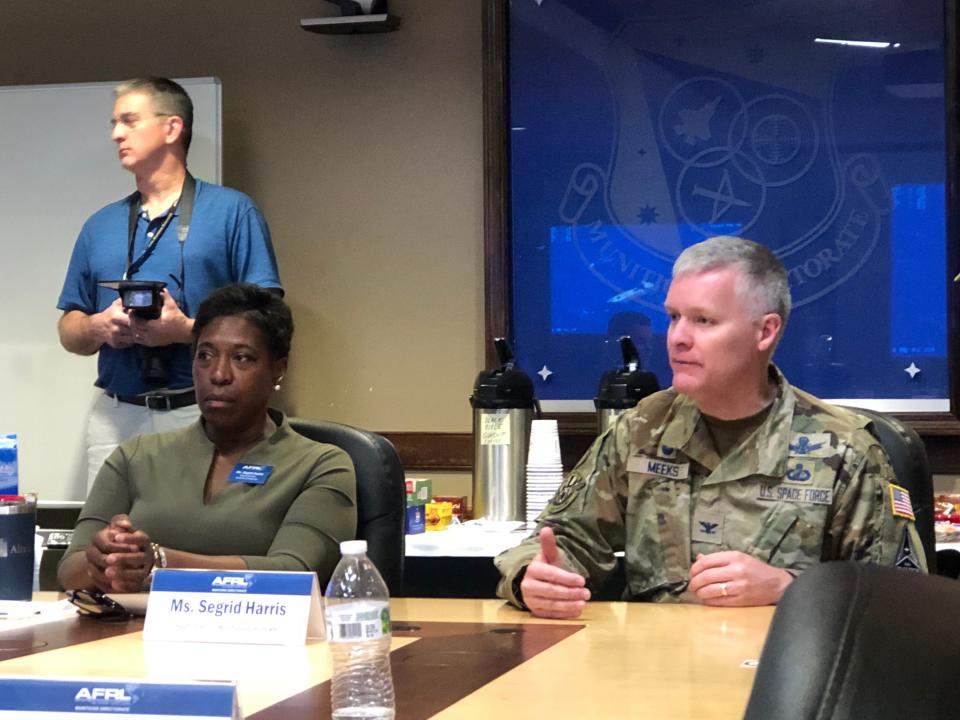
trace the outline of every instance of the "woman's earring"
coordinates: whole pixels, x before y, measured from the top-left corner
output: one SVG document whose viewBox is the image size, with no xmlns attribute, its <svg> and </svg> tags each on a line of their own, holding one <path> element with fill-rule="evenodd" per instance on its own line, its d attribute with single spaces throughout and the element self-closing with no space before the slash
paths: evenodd
<svg viewBox="0 0 960 720">
<path fill-rule="evenodd" d="M 275 391 L 279 391 L 281 388 L 281 381 L 283 380 L 283 376 L 281 374 L 281 376 L 277 378 L 274 388 Z"/>
</svg>

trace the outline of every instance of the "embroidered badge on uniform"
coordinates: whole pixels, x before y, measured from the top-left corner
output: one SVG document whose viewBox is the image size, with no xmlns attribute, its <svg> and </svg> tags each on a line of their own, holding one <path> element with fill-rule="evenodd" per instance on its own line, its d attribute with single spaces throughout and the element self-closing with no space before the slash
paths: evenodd
<svg viewBox="0 0 960 720">
<path fill-rule="evenodd" d="M 797 456 L 807 456 L 824 457 L 834 453 L 831 447 L 831 435 L 828 433 L 794 433 L 792 438 L 788 445 L 790 455 Z"/>
<path fill-rule="evenodd" d="M 789 447 L 790 452 L 799 455 L 805 455 L 817 450 L 823 446 L 823 443 L 811 443 L 810 438 L 806 436 L 799 436 L 797 440 L 796 444 L 790 444 Z"/>
<path fill-rule="evenodd" d="M 701 542 L 719 545 L 723 543 L 723 532 L 724 514 L 717 512 L 710 512 L 698 510 L 694 515 L 694 523 L 691 530 L 691 539 L 695 542 Z"/>
<path fill-rule="evenodd" d="M 572 504 L 579 493 L 585 486 L 586 484 L 582 477 L 572 472 L 562 483 L 549 503 L 549 510 L 556 512 L 562 511 Z"/>
<path fill-rule="evenodd" d="M 786 473 L 786 481 L 801 483 L 809 481 L 812 476 L 811 472 L 803 466 L 803 464 L 798 462 L 795 466 L 789 469 Z"/>
<path fill-rule="evenodd" d="M 901 569 L 919 571 L 921 570 L 920 563 L 918 562 L 910 539 L 909 528 L 904 528 L 903 535 L 899 551 L 895 562 L 895 566 Z"/>
<path fill-rule="evenodd" d="M 909 493 L 906 489 L 898 485 L 890 484 L 889 488 L 890 494 L 891 510 L 893 515 L 906 518 L 915 521 L 915 517 Z"/>
</svg>

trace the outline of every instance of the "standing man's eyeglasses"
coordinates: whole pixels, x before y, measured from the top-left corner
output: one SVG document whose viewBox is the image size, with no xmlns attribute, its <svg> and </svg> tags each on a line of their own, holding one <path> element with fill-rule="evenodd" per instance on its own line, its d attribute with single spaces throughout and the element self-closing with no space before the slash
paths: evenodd
<svg viewBox="0 0 960 720">
<path fill-rule="evenodd" d="M 110 123 L 112 129 L 115 129 L 118 125 L 132 131 L 137 129 L 142 123 L 143 119 L 139 113 L 124 113 L 119 116 L 111 118 Z M 149 117 L 171 117 L 174 115 L 167 113 L 152 113 Z"/>
</svg>

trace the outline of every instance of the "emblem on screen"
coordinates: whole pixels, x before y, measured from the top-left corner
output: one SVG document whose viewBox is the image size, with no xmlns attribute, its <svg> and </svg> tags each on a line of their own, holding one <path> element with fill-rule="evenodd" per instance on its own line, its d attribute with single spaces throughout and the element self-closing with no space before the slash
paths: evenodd
<svg viewBox="0 0 960 720">
<path fill-rule="evenodd" d="M 606 68 L 619 95 L 614 107 L 616 129 L 608 158 L 595 157 L 572 168 L 557 211 L 583 266 L 612 290 L 610 302 L 661 311 L 674 258 L 688 246 L 714 235 L 738 235 L 765 242 L 782 258 L 788 273 L 796 308 L 823 296 L 849 279 L 873 253 L 892 207 L 890 193 L 875 155 L 837 152 L 833 115 L 822 107 L 831 100 L 731 74 L 720 75 L 709 68 L 677 59 L 669 61 L 669 72 L 664 72 L 664 59 L 641 55 L 640 63 L 611 57 Z M 784 224 L 784 207 L 799 210 L 787 214 L 790 223 Z"/>
</svg>

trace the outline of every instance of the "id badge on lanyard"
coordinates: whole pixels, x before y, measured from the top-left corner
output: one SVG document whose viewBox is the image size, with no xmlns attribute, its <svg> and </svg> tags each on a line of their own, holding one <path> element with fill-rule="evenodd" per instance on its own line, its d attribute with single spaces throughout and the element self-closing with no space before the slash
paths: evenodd
<svg viewBox="0 0 960 720">
<path fill-rule="evenodd" d="M 183 309 L 185 274 L 183 250 L 192 218 L 196 181 L 188 171 L 185 175 L 180 197 L 169 211 L 166 218 L 150 240 L 139 257 L 134 260 L 133 256 L 139 213 L 139 193 L 131 201 L 128 222 L 128 244 L 127 267 L 122 280 L 128 280 L 137 273 L 153 252 L 160 239 L 172 221 L 175 211 L 179 211 L 178 239 L 180 247 L 179 270 L 179 278 L 173 278 L 179 283 L 178 304 Z"/>
</svg>

